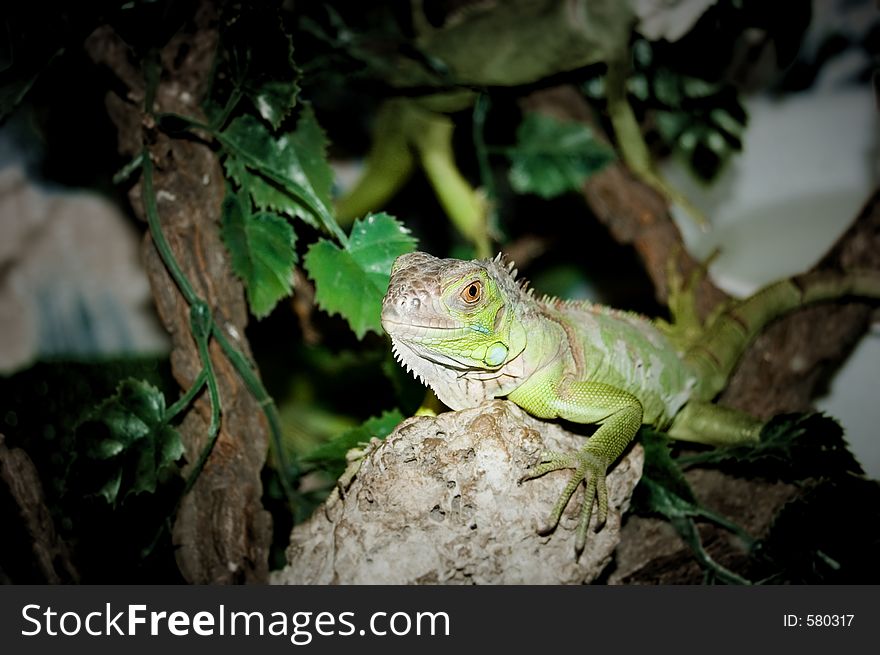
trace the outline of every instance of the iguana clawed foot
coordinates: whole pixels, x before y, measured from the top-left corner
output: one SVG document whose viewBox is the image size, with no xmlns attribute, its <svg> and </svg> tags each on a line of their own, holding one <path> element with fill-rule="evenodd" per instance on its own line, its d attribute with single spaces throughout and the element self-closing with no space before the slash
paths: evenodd
<svg viewBox="0 0 880 655">
<path fill-rule="evenodd" d="M 605 478 L 608 465 L 600 456 L 586 448 L 576 453 L 566 453 L 548 452 L 542 453 L 540 463 L 530 473 L 523 477 L 522 481 L 537 478 L 551 471 L 569 468 L 575 469 L 552 510 L 546 524 L 538 530 L 540 534 L 548 534 L 555 529 L 566 506 L 582 481 L 586 484 L 583 503 L 577 528 L 575 546 L 578 554 L 584 549 L 587 532 L 592 514 L 594 500 L 598 501 L 597 529 L 604 525 L 608 511 L 608 496 Z"/>
</svg>

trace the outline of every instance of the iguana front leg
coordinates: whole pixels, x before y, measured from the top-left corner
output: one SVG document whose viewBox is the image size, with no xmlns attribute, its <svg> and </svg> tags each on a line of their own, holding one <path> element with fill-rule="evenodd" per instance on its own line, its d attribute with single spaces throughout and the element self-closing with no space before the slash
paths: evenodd
<svg viewBox="0 0 880 655">
<path fill-rule="evenodd" d="M 608 497 L 605 479 L 608 468 L 614 463 L 636 434 L 642 422 L 643 409 L 639 400 L 631 394 L 608 384 L 589 382 L 564 382 L 553 385 L 548 376 L 531 384 L 527 383 L 510 394 L 509 398 L 531 413 L 543 418 L 561 418 L 575 422 L 589 424 L 599 424 L 598 429 L 578 453 L 543 453 L 541 463 L 523 479 L 532 479 L 561 468 L 572 468 L 574 471 L 552 511 L 542 533 L 552 531 L 559 522 L 561 515 L 578 486 L 584 480 L 586 487 L 577 528 L 575 545 L 578 552 L 583 551 L 594 502 L 598 502 L 597 526 L 603 525 L 607 517 Z"/>
</svg>

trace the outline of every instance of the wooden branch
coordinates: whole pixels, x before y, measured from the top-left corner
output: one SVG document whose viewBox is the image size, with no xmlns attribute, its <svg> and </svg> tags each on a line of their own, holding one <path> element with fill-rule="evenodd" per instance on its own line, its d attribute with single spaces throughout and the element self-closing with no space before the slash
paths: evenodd
<svg viewBox="0 0 880 655">
<path fill-rule="evenodd" d="M 699 264 L 685 250 L 681 236 L 670 215 L 665 201 L 656 191 L 633 176 L 619 159 L 588 179 L 583 188 L 583 194 L 588 206 L 619 243 L 632 246 L 638 254 L 654 286 L 657 300 L 664 304 L 668 293 L 667 282 L 667 264 L 673 257 L 680 272 L 686 276 Z M 523 109 L 553 116 L 561 120 L 582 122 L 593 127 L 598 138 L 603 139 L 601 132 L 595 128 L 592 111 L 584 98 L 573 86 L 561 86 L 535 92 L 522 101 Z M 698 310 L 703 317 L 719 302 L 727 298 L 726 294 L 712 284 L 710 280 L 704 279 L 697 291 Z"/>
<path fill-rule="evenodd" d="M 42 485 L 37 470 L 27 453 L 20 448 L 9 449 L 5 444 L 4 436 L 0 433 L 0 481 L 7 487 L 10 497 L 16 506 L 24 529 L 31 542 L 34 568 L 42 580 L 30 580 L 16 577 L 7 582 L 43 582 L 51 584 L 79 582 L 79 575 L 71 560 L 67 545 L 57 534 L 50 512 L 45 503 Z M 4 540 L 11 538 L 15 531 L 7 522 L 14 519 L 10 516 L 6 516 L 3 524 Z M 7 573 L 19 576 L 22 567 L 16 567 L 16 571 Z"/>
</svg>

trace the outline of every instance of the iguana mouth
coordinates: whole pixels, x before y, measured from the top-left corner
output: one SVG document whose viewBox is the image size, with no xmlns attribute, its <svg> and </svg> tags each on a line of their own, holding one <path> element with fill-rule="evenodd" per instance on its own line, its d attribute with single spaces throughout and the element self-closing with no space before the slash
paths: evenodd
<svg viewBox="0 0 880 655">
<path fill-rule="evenodd" d="M 461 330 L 465 327 L 458 322 L 437 316 L 433 317 L 423 317 L 426 323 L 416 322 L 402 314 L 396 303 L 386 302 L 383 306 L 381 314 L 381 323 L 388 334 L 411 334 L 420 333 L 424 335 L 429 335 L 433 332 L 442 332 L 447 335 L 449 331 Z M 409 306 L 405 300 L 404 305 Z"/>
<path fill-rule="evenodd" d="M 391 320 L 383 317 L 382 320 L 383 327 L 388 326 L 398 326 L 402 328 L 406 331 L 423 330 L 427 332 L 436 331 L 449 331 L 460 330 L 465 327 L 461 325 L 444 325 L 446 326 L 430 325 L 416 324 Z"/>
</svg>

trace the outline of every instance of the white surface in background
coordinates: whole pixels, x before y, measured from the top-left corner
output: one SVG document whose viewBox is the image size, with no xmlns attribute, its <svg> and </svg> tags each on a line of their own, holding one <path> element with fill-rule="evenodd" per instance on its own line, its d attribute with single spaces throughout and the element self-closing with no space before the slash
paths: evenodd
<svg viewBox="0 0 880 655">
<path fill-rule="evenodd" d="M 7 374 L 26 366 L 36 359 L 58 356 L 87 356 L 168 352 L 168 336 L 159 324 L 152 307 L 148 281 L 139 257 L 140 238 L 135 228 L 128 223 L 118 207 L 96 194 L 82 191 L 48 190 L 32 181 L 19 166 L 0 167 L 0 374 Z"/>
<path fill-rule="evenodd" d="M 703 187 L 678 166 L 671 164 L 663 170 L 669 181 L 688 196 L 711 218 L 712 229 L 700 230 L 684 212 L 675 212 L 688 248 L 696 258 L 705 258 L 717 247 L 721 252 L 709 270 L 714 282 L 733 295 L 745 296 L 764 284 L 811 267 L 850 224 L 878 182 L 878 117 L 872 92 L 866 88 L 852 88 L 831 92 L 798 94 L 779 101 L 759 97 L 746 103 L 750 118 L 745 134 L 743 153 L 713 186 Z M 876 329 L 865 338 L 833 382 L 829 395 L 816 405 L 842 422 L 853 450 L 870 476 L 880 479 L 880 389 L 880 335 Z"/>
</svg>

